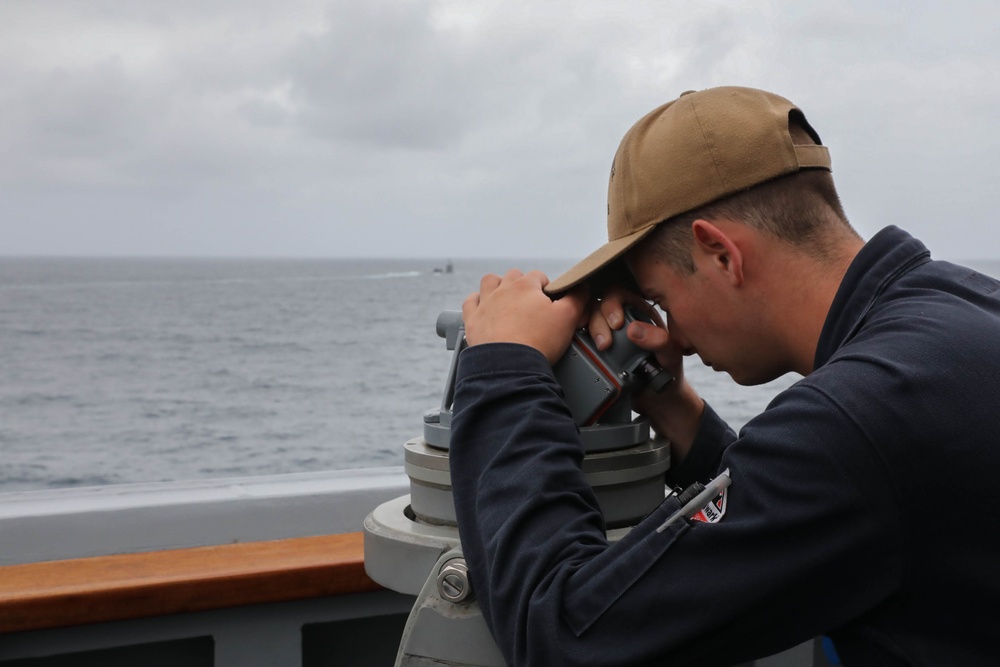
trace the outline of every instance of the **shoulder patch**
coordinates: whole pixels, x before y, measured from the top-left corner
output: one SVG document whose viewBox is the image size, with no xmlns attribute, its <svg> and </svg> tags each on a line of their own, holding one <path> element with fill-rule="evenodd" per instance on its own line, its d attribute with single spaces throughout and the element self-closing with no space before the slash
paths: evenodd
<svg viewBox="0 0 1000 667">
<path fill-rule="evenodd" d="M 682 518 L 709 523 L 716 523 L 722 519 L 726 511 L 727 499 L 727 490 L 731 483 L 731 478 L 728 468 L 706 485 L 692 498 L 675 512 L 669 516 L 665 522 L 656 529 L 656 533 L 662 533 L 671 525 Z M 697 485 L 693 485 L 681 495 L 685 495 Z"/>
<path fill-rule="evenodd" d="M 726 511 L 728 488 L 724 488 L 719 495 L 711 500 L 700 510 L 691 516 L 691 520 L 709 523 L 717 523 L 722 519 Z"/>
</svg>

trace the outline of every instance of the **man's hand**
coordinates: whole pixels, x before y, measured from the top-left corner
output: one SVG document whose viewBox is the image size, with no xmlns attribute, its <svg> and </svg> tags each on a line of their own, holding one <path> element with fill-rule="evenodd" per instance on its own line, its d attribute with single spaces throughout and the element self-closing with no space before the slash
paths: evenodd
<svg viewBox="0 0 1000 667">
<path fill-rule="evenodd" d="M 552 364 L 560 359 L 570 344 L 575 330 L 585 324 L 587 299 L 586 290 L 576 290 L 554 301 L 541 290 L 550 282 L 541 271 L 533 271 L 526 274 L 512 269 L 503 278 L 489 273 L 480 280 L 480 291 L 467 296 L 462 307 L 467 342 L 471 345 L 493 342 L 507 342 L 524 344 L 539 350 Z"/>
<path fill-rule="evenodd" d="M 654 353 L 657 362 L 676 379 L 658 394 L 648 390 L 639 393 L 635 398 L 633 406 L 636 411 L 649 417 L 656 432 L 671 441 L 672 456 L 677 463 L 685 457 L 695 437 L 704 409 L 704 402 L 684 379 L 683 366 L 683 349 L 671 343 L 668 327 L 657 311 L 638 295 L 620 288 L 612 288 L 607 291 L 596 308 L 591 309 L 588 327 L 589 332 L 600 350 L 607 349 L 612 343 L 611 331 L 620 329 L 624 322 L 624 305 L 630 305 L 648 314 L 656 325 L 633 320 L 626 331 L 629 340 L 642 349 Z"/>
<path fill-rule="evenodd" d="M 655 324 L 633 321 L 626 331 L 629 340 L 642 349 L 653 352 L 661 366 L 679 380 L 683 378 L 683 354 L 681 349 L 671 343 L 669 332 L 658 311 L 638 295 L 621 288 L 611 288 L 605 294 L 596 308 L 592 309 L 589 319 L 588 330 L 600 350 L 606 350 L 612 344 L 612 330 L 619 330 L 624 322 L 624 306 L 627 305 L 646 314 Z"/>
</svg>

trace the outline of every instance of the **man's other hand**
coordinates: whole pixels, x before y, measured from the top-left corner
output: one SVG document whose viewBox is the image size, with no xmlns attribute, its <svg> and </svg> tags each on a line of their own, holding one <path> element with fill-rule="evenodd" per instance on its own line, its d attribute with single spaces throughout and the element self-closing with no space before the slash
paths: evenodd
<svg viewBox="0 0 1000 667">
<path fill-rule="evenodd" d="M 510 270 L 502 278 L 490 273 L 481 279 L 479 292 L 471 293 L 463 303 L 462 310 L 467 342 L 472 345 L 494 342 L 507 342 L 527 345 L 539 350 L 552 365 L 560 359 L 568 347 L 576 330 L 587 323 L 586 309 L 588 297 L 585 289 L 574 290 L 554 301 L 542 291 L 550 280 L 539 270 L 525 274 L 517 270 Z"/>
<path fill-rule="evenodd" d="M 683 350 L 671 342 L 668 327 L 655 309 L 640 296 L 621 288 L 612 288 L 605 293 L 599 304 L 589 310 L 588 330 L 600 350 L 606 350 L 612 343 L 612 330 L 620 329 L 624 323 L 624 306 L 629 305 L 649 315 L 655 325 L 633 320 L 626 331 L 629 340 L 639 347 L 654 354 L 660 366 L 675 377 L 675 381 L 658 393 L 648 390 L 640 392 L 634 399 L 633 408 L 639 413 L 649 417 L 656 432 L 670 440 L 673 460 L 679 463 L 684 459 L 696 435 L 704 409 L 704 402 L 686 380 L 683 371 Z"/>
</svg>

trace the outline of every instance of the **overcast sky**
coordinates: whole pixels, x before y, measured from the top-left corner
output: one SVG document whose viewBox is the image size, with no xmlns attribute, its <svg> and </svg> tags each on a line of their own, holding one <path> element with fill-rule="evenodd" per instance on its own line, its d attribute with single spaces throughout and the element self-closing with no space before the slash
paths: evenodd
<svg viewBox="0 0 1000 667">
<path fill-rule="evenodd" d="M 830 149 L 846 213 L 866 238 L 888 223 L 903 226 L 927 242 L 936 256 L 951 259 L 1000 258 L 1000 219 L 996 194 L 1000 180 L 1000 3 L 884 1 L 715 2 L 708 0 L 638 2 L 397 0 L 392 1 L 250 0 L 4 0 L 0 5 L 0 255 L 101 255 L 467 257 L 582 257 L 605 241 L 607 171 L 621 136 L 641 115 L 688 89 L 741 84 L 772 90 L 798 103 Z"/>
</svg>

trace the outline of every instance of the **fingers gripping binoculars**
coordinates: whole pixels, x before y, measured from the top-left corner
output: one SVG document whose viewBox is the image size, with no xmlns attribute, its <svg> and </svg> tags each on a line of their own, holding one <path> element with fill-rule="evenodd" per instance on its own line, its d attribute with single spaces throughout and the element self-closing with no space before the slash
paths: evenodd
<svg viewBox="0 0 1000 667">
<path fill-rule="evenodd" d="M 661 368 L 652 354 L 634 345 L 626 336 L 626 329 L 633 320 L 652 324 L 652 320 L 630 306 L 624 306 L 625 323 L 621 328 L 612 332 L 612 345 L 605 351 L 600 351 L 586 329 L 578 330 L 568 350 L 553 368 L 557 379 L 563 390 L 566 402 L 578 426 L 591 426 L 598 422 L 611 407 L 644 386 L 658 392 L 675 378 Z"/>
</svg>

